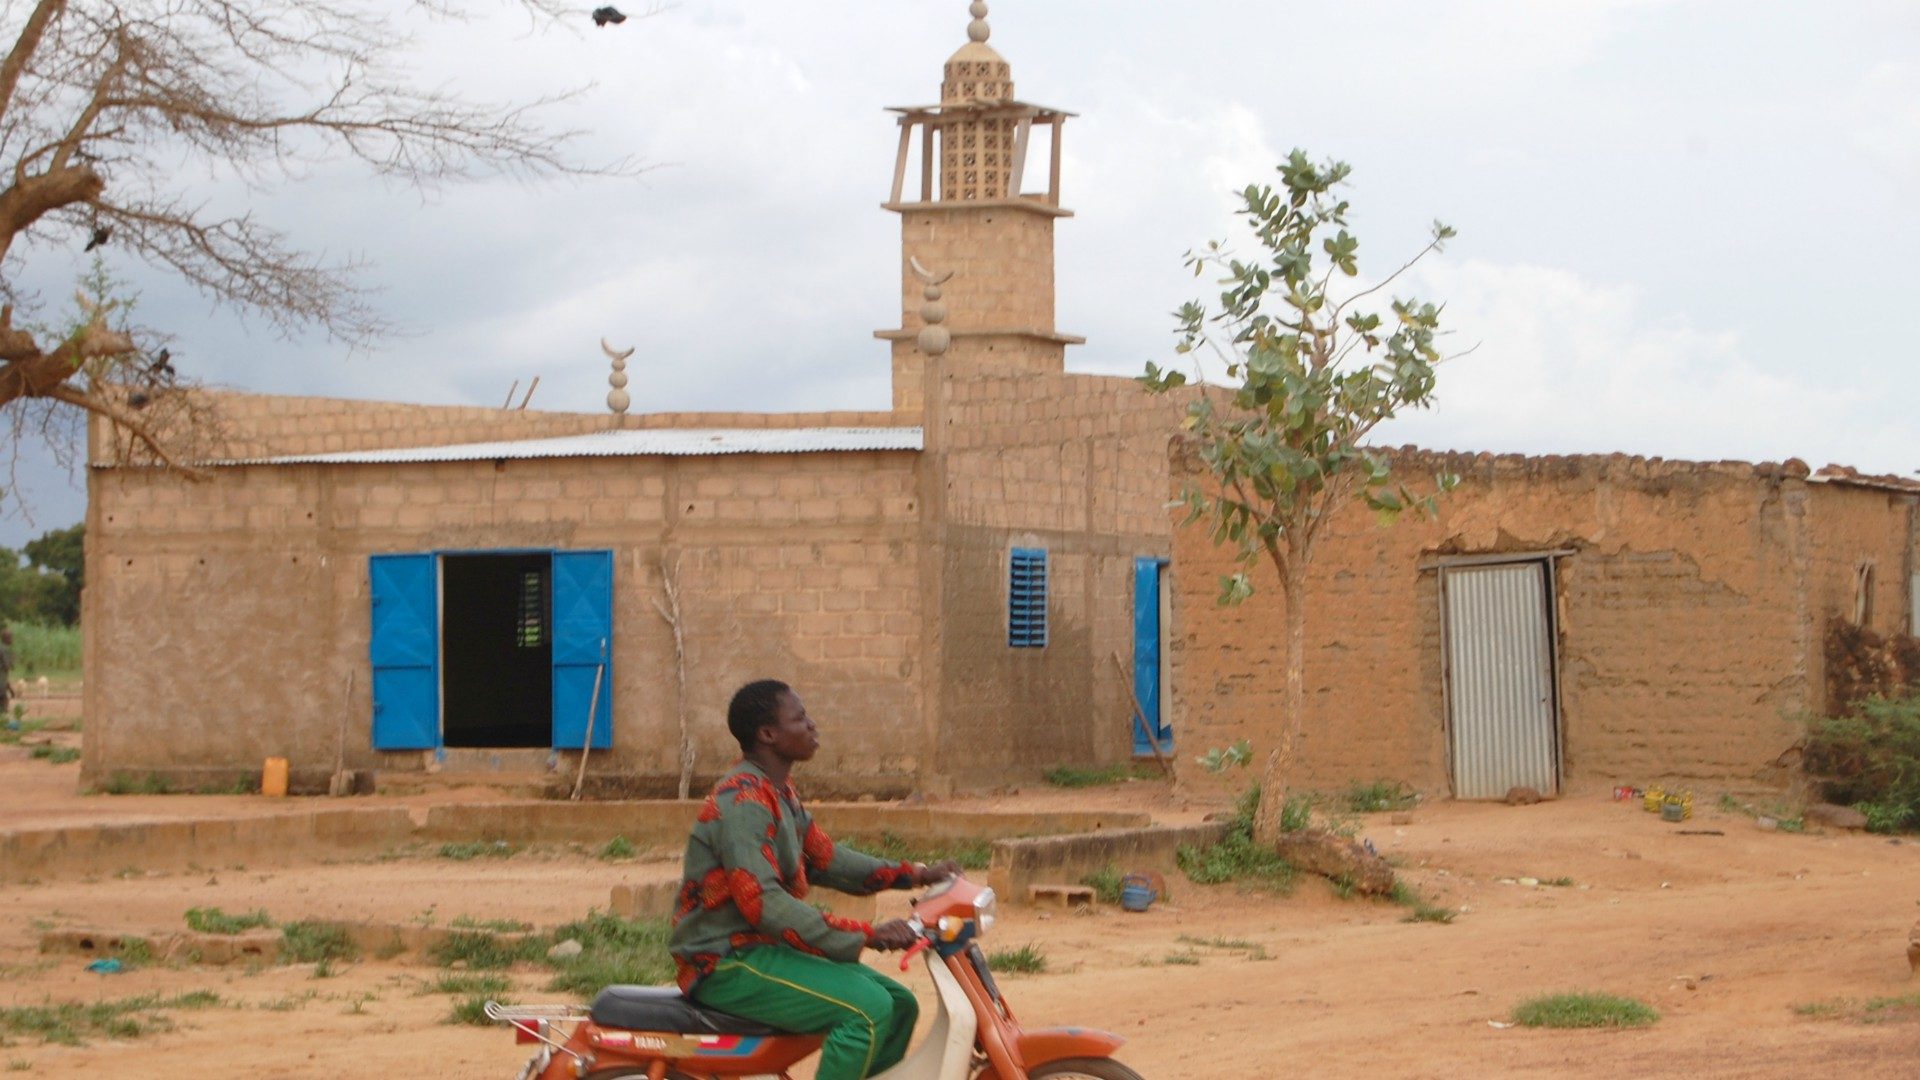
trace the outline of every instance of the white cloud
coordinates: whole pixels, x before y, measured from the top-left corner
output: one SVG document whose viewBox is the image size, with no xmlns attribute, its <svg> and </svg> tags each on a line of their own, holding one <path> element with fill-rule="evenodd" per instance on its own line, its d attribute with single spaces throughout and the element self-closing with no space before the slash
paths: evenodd
<svg viewBox="0 0 1920 1080">
<path fill-rule="evenodd" d="M 1383 440 L 1457 449 L 1561 453 L 1617 451 L 1677 458 L 1779 460 L 1791 456 L 1840 458 L 1870 469 L 1903 472 L 1911 468 L 1895 430 L 1876 430 L 1873 388 L 1832 368 L 1803 370 L 1787 375 L 1763 370 L 1750 359 L 1751 344 L 1735 331 L 1687 319 L 1648 317 L 1643 296 L 1631 285 L 1594 283 L 1568 270 L 1537 266 L 1441 261 L 1422 265 L 1416 285 L 1423 298 L 1445 299 L 1450 349 L 1477 348 L 1442 367 L 1435 410 L 1404 417 L 1382 433 Z"/>
<path fill-rule="evenodd" d="M 1875 65 L 1858 80 L 1848 101 L 1848 130 L 1854 144 L 1873 166 L 1891 178 L 1906 196 L 1920 194 L 1920 65 L 1886 62 Z"/>
</svg>

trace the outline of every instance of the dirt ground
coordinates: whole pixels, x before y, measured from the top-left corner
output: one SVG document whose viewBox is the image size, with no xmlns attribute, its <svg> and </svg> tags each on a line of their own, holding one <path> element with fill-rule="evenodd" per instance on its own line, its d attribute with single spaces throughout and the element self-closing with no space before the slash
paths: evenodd
<svg viewBox="0 0 1920 1080">
<path fill-rule="evenodd" d="M 1920 913 L 1920 844 L 1881 837 L 1761 832 L 1750 818 L 1705 807 L 1686 825 L 1668 825 L 1630 805 L 1583 797 L 1528 807 L 1445 803 L 1420 808 L 1404 826 L 1381 814 L 1362 818 L 1365 834 L 1434 902 L 1462 909 L 1452 924 L 1404 922 L 1400 906 L 1338 899 L 1324 883 L 1306 880 L 1287 898 L 1174 881 L 1171 898 L 1141 915 L 1008 909 L 988 947 L 1037 946 L 1050 969 L 1002 981 L 1024 1022 L 1105 1027 L 1129 1038 L 1119 1056 L 1150 1079 L 1313 1075 L 1319 1077 L 1911 1077 L 1920 1072 L 1920 1006 L 1865 1010 L 1866 1002 L 1920 995 L 1905 958 L 1906 934 Z M 38 954 L 42 929 L 175 930 L 187 907 L 266 908 L 276 919 L 337 918 L 449 922 L 460 915 L 554 925 L 606 904 L 609 885 L 674 875 L 674 861 L 658 856 L 611 864 L 559 850 L 456 863 L 431 855 L 251 871 L 242 869 L 0 887 L 0 1007 L 212 989 L 224 1004 L 174 1015 L 176 1030 L 73 1048 L 16 1037 L 0 1054 L 11 1074 L 317 1078 L 345 1075 L 512 1076 L 527 1053 L 505 1030 L 448 1025 L 449 998 L 419 991 L 438 971 L 402 960 L 357 962 L 321 979 L 310 964 L 251 968 L 153 965 L 108 977 L 85 972 L 83 958 Z M 0 757 L 0 826 L 298 810 L 304 804 L 235 797 L 75 797 L 75 766 L 50 766 L 10 751 Z M 1567 990 L 1627 994 L 1661 1011 L 1654 1027 L 1622 1032 L 1558 1032 L 1496 1026 L 1524 998 Z M 1083 792 L 1034 791 L 964 806 L 1145 807 L 1164 820 L 1192 820 L 1205 811 L 1149 783 Z M 550 1000 L 544 971 L 514 973 L 518 1000 Z M 904 911 L 903 895 L 884 899 L 881 915 Z M 907 980 L 928 995 L 924 971 Z"/>
</svg>

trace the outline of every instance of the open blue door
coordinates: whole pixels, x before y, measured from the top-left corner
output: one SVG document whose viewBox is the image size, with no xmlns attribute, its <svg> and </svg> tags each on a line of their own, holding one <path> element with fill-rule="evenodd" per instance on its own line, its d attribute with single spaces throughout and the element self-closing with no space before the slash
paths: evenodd
<svg viewBox="0 0 1920 1080">
<path fill-rule="evenodd" d="M 1134 683 L 1139 705 L 1144 717 L 1136 714 L 1132 725 L 1135 756 L 1153 755 L 1156 743 L 1161 754 L 1172 750 L 1171 729 L 1164 716 L 1162 691 L 1163 653 L 1161 583 L 1163 561 L 1152 557 L 1136 558 L 1134 588 L 1135 610 Z"/>
<path fill-rule="evenodd" d="M 372 747 L 378 750 L 431 750 L 439 745 L 439 675 L 437 565 L 432 554 L 372 555 L 370 565 L 372 701 Z"/>
<path fill-rule="evenodd" d="M 552 644 L 553 744 L 556 748 L 579 749 L 586 741 L 590 719 L 592 749 L 610 748 L 612 722 L 610 661 L 613 563 L 611 551 L 555 552 L 552 556 Z"/>
</svg>

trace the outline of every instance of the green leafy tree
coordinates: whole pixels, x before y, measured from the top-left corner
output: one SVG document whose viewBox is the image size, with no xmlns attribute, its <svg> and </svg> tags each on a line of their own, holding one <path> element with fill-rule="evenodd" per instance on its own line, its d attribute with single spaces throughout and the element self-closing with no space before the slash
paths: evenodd
<svg viewBox="0 0 1920 1080">
<path fill-rule="evenodd" d="M 84 586 L 84 524 L 76 524 L 67 528 L 50 531 L 24 545 L 24 554 L 30 565 L 47 579 L 46 598 L 43 603 L 46 620 L 70 626 L 78 622 L 80 593 Z"/>
<path fill-rule="evenodd" d="M 1277 572 L 1286 612 L 1285 710 L 1278 744 L 1268 754 L 1254 832 L 1264 842 L 1276 836 L 1306 704 L 1304 677 L 1308 569 L 1328 522 L 1351 503 L 1363 503 L 1387 520 L 1407 511 L 1428 512 L 1456 478 L 1436 475 L 1422 492 L 1396 478 L 1385 455 L 1363 443 L 1378 426 L 1404 410 L 1430 406 L 1439 362 L 1440 307 L 1413 299 L 1392 299 L 1385 313 L 1364 306 L 1424 257 L 1440 250 L 1455 231 L 1436 221 L 1429 242 L 1390 275 L 1370 284 L 1359 283 L 1358 241 L 1347 229 L 1348 202 L 1337 195 L 1351 168 L 1337 160 L 1316 165 L 1299 149 L 1278 169 L 1282 185 L 1246 187 L 1240 210 L 1261 250 L 1257 258 L 1242 260 L 1218 240 L 1186 257 L 1196 277 L 1211 271 L 1221 275 L 1218 310 L 1195 300 L 1178 309 L 1178 354 L 1199 360 L 1204 351 L 1225 364 L 1220 387 L 1201 380 L 1186 409 L 1184 428 L 1201 477 L 1185 486 L 1186 524 L 1205 521 L 1216 544 L 1233 546 L 1243 569 L 1221 579 L 1220 604 L 1243 603 L 1254 591 L 1252 570 L 1264 557 Z M 1149 363 L 1141 381 L 1151 393 L 1165 394 L 1189 383 L 1186 374 Z"/>
</svg>

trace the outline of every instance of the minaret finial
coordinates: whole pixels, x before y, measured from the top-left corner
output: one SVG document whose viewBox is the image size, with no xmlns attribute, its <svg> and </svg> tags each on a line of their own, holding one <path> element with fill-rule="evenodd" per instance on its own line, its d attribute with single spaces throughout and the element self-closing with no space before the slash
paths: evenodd
<svg viewBox="0 0 1920 1080">
<path fill-rule="evenodd" d="M 987 21 L 988 5 L 982 0 L 973 0 L 969 8 L 972 19 L 968 27 L 968 36 L 971 41 L 984 43 L 989 39 L 991 31 Z"/>
</svg>

